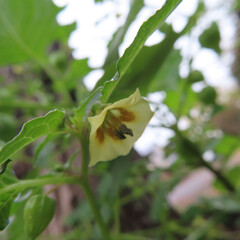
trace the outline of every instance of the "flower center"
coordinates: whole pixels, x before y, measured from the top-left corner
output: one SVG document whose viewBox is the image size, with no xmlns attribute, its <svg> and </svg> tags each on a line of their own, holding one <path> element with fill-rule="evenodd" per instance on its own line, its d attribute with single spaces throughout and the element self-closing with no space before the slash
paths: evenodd
<svg viewBox="0 0 240 240">
<path fill-rule="evenodd" d="M 115 140 L 121 140 L 126 139 L 126 135 L 133 136 L 133 132 L 132 129 L 128 128 L 124 123 L 131 122 L 135 120 L 135 116 L 134 113 L 122 108 L 116 108 L 108 111 L 104 120 L 104 121 L 101 126 L 97 129 L 96 134 L 96 136 L 101 144 L 104 140 L 104 134 L 108 135 Z"/>
<path fill-rule="evenodd" d="M 127 137 L 123 134 L 126 134 L 132 136 L 133 136 L 133 134 L 132 129 L 128 128 L 127 127 L 125 124 L 121 124 L 118 128 L 119 129 L 114 129 L 115 135 L 120 139 L 124 139 Z"/>
</svg>

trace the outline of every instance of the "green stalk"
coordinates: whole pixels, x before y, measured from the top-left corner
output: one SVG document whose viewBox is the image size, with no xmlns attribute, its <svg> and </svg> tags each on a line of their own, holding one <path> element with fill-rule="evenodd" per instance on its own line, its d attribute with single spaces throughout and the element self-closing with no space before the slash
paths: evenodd
<svg viewBox="0 0 240 240">
<path fill-rule="evenodd" d="M 120 231 L 120 204 L 119 193 L 117 193 L 117 194 L 114 206 L 114 214 L 115 230 L 115 236 L 116 240 L 119 239 Z"/>
<path fill-rule="evenodd" d="M 50 176 L 36 179 L 22 180 L 8 186 L 1 189 L 0 190 L 0 195 L 1 195 L 8 192 L 14 191 L 19 192 L 25 189 L 33 187 L 42 186 L 52 184 L 79 184 L 79 180 L 81 183 L 81 178 L 80 180 L 79 176 L 69 176 L 62 174 L 55 176 Z"/>
<path fill-rule="evenodd" d="M 84 181 L 82 184 L 82 188 L 84 192 L 89 204 L 91 207 L 93 213 L 95 217 L 95 219 L 99 227 L 102 234 L 102 236 L 104 240 L 108 240 L 110 239 L 109 234 L 103 219 L 98 206 L 95 200 L 95 197 L 92 191 L 91 187 L 89 183 L 89 181 Z"/>
<path fill-rule="evenodd" d="M 82 159 L 81 158 L 82 163 L 81 174 L 84 180 L 88 180 L 88 168 L 89 152 L 89 143 L 88 136 L 84 137 L 85 136 L 79 136 L 80 141 L 81 145 L 81 149 Z"/>
<path fill-rule="evenodd" d="M 94 195 L 89 182 L 88 172 L 88 168 L 89 150 L 88 151 L 89 142 L 88 137 L 80 136 L 79 135 L 79 139 L 81 143 L 82 161 L 82 171 L 81 169 L 82 176 L 82 180 L 80 184 L 81 185 L 87 200 L 90 206 L 95 217 L 95 219 L 100 229 L 102 236 L 104 240 L 108 240 L 110 239 L 108 230 L 103 219 L 102 214 L 101 216 L 100 210 L 97 204 L 96 199 Z"/>
<path fill-rule="evenodd" d="M 185 147 L 196 162 L 195 163 L 206 168 L 212 172 L 215 176 L 222 184 L 228 191 L 234 193 L 236 190 L 234 186 L 224 174 L 220 171 L 213 168 L 209 163 L 204 160 L 200 151 L 196 144 L 195 144 L 185 137 L 182 134 L 177 127 L 177 126 L 172 127 L 172 128 L 175 132 L 179 138 L 179 140 L 183 143 Z"/>
</svg>

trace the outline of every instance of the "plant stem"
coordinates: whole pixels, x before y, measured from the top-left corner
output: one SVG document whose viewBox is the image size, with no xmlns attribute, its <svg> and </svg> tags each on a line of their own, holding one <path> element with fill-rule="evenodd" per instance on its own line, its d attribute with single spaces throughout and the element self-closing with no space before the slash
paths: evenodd
<svg viewBox="0 0 240 240">
<path fill-rule="evenodd" d="M 79 139 L 81 143 L 82 161 L 82 168 L 81 172 L 82 174 L 82 178 L 81 185 L 87 200 L 90 206 L 95 217 L 95 219 L 99 227 L 102 234 L 102 236 L 104 240 L 110 240 L 109 233 L 105 224 L 99 208 L 95 199 L 96 199 L 94 195 L 89 182 L 88 171 L 88 161 L 89 155 L 88 146 L 89 144 L 88 137 L 84 136 L 79 136 Z"/>
<path fill-rule="evenodd" d="M 207 162 L 202 159 L 201 160 L 202 165 L 211 171 L 226 188 L 227 189 L 231 192 L 235 192 L 235 188 L 229 180 L 219 171 L 215 169 Z"/>
<path fill-rule="evenodd" d="M 119 239 L 120 229 L 120 204 L 119 193 L 117 193 L 117 194 L 114 206 L 114 213 L 115 229 L 115 238 L 118 239 Z"/>
<path fill-rule="evenodd" d="M 81 158 L 82 163 L 81 174 L 84 180 L 88 180 L 88 165 L 89 153 L 88 148 L 89 150 L 89 142 L 88 137 L 84 138 L 84 136 L 79 136 L 80 141 L 81 145 L 81 149 L 82 159 Z"/>
<path fill-rule="evenodd" d="M 222 172 L 213 168 L 209 163 L 204 160 L 201 153 L 196 144 L 195 144 L 185 137 L 182 134 L 176 126 L 174 126 L 173 129 L 177 135 L 184 146 L 184 148 L 188 149 L 188 151 L 191 155 L 196 161 L 197 164 L 201 164 L 200 165 L 205 167 L 213 173 L 216 177 L 223 185 L 229 192 L 235 192 L 235 188 L 233 185 L 226 176 L 224 176 Z"/>
<path fill-rule="evenodd" d="M 109 240 L 110 239 L 109 236 L 108 231 L 105 224 L 103 219 L 99 210 L 99 208 L 95 200 L 95 197 L 93 193 L 90 185 L 88 181 L 84 181 L 82 184 L 82 187 L 89 204 L 91 207 L 93 213 L 95 217 L 97 223 L 101 231 L 103 239 L 105 240 Z"/>
<path fill-rule="evenodd" d="M 72 177 L 62 174 L 61 175 L 45 177 L 43 178 L 34 179 L 24 180 L 19 181 L 4 188 L 0 189 L 0 195 L 12 191 L 19 191 L 19 192 L 25 189 L 38 186 L 42 186 L 50 184 L 79 184 L 80 179 L 79 176 L 72 176 Z"/>
</svg>

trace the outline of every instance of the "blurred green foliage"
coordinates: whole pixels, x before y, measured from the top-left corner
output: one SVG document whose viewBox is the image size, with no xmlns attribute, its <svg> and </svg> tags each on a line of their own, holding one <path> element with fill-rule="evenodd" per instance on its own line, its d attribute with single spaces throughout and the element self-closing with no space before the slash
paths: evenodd
<svg viewBox="0 0 240 240">
<path fill-rule="evenodd" d="M 82 150 L 79 145 L 75 130 L 82 131 L 85 126 L 87 115 L 99 100 L 113 102 L 128 96 L 139 88 L 143 96 L 160 91 L 165 95 L 163 102 L 151 102 L 156 111 L 155 117 L 160 121 L 151 128 L 164 128 L 174 132 L 173 136 L 161 150 L 163 154 L 154 158 L 162 163 L 168 163 L 171 156 L 176 158 L 167 167 L 151 166 L 153 153 L 145 157 L 139 156 L 134 149 L 127 155 L 108 162 L 100 163 L 89 170 L 90 183 L 94 191 L 95 200 L 112 239 L 136 240 L 157 239 L 175 240 L 179 239 L 192 240 L 232 240 L 239 239 L 240 232 L 239 173 L 239 134 L 239 87 L 230 93 L 227 100 L 222 98 L 221 89 L 209 85 L 202 71 L 194 69 L 192 57 L 187 60 L 188 73 L 184 77 L 179 72 L 182 63 L 185 59 L 180 50 L 175 47 L 176 42 L 183 37 L 192 37 L 201 19 L 205 17 L 208 10 L 202 1 L 198 1 L 198 6 L 194 14 L 188 18 L 185 27 L 179 32 L 174 31 L 173 27 L 164 21 L 181 1 L 167 1 L 166 5 L 151 18 L 142 25 L 135 40 L 120 60 L 118 50 L 132 23 L 144 6 L 144 1 L 132 0 L 130 10 L 125 22 L 113 35 L 108 45 L 108 53 L 102 68 L 104 73 L 97 83 L 95 88 L 91 93 L 83 83 L 83 79 L 94 69 L 88 65 L 88 59 L 75 60 L 72 56 L 72 50 L 66 45 L 71 32 L 76 28 L 75 24 L 60 26 L 56 21 L 56 15 L 62 10 L 48 0 L 34 1 L 0 0 L 0 147 L 0 164 L 9 158 L 15 159 L 0 176 L 0 239 L 17 240 L 24 240 L 28 238 L 24 230 L 24 207 L 34 194 L 41 196 L 53 193 L 57 201 L 56 215 L 60 220 L 56 226 L 50 227 L 36 239 L 65 239 L 69 240 L 84 239 L 103 239 L 91 206 L 84 196 L 79 186 L 59 186 L 65 183 L 77 185 L 81 171 L 79 154 Z M 211 22 L 196 39 L 200 44 L 200 49 L 207 48 L 217 53 L 220 58 L 224 51 L 221 47 L 221 30 L 218 22 Z M 191 177 L 204 168 L 211 175 L 211 180 L 206 187 L 210 191 L 204 194 L 198 184 L 205 181 L 200 176 L 194 181 Z M 144 43 L 155 29 L 166 35 L 162 41 L 152 46 L 144 46 Z M 174 203 L 170 200 L 170 196 L 181 185 L 180 199 Z M 165 107 L 174 117 L 174 123 L 169 123 L 168 116 L 160 112 Z M 233 0 L 231 15 L 239 10 L 239 3 Z M 189 125 L 185 128 L 181 128 L 181 123 L 185 119 Z M 194 90 L 197 84 L 204 86 L 200 91 Z M 69 128 L 67 134 L 64 130 L 64 122 Z M 212 157 L 209 161 L 206 157 L 210 150 Z M 95 0 L 97 5 L 105 1 Z M 68 123 L 74 123 L 75 129 Z M 238 44 L 236 51 L 240 52 Z M 192 183 L 191 187 L 185 182 Z M 52 230 L 57 228 L 57 233 Z"/>
</svg>

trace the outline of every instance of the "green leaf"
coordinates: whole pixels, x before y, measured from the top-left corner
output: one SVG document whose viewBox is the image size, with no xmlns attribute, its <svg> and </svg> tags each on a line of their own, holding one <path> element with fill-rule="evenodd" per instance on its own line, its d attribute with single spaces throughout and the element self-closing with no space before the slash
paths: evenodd
<svg viewBox="0 0 240 240">
<path fill-rule="evenodd" d="M 46 137 L 37 147 L 35 151 L 34 158 L 33 162 L 38 164 L 38 159 L 40 154 L 46 145 L 53 139 L 54 139 L 54 137 L 59 133 L 53 132 L 55 133 L 51 133 L 47 136 Z"/>
<path fill-rule="evenodd" d="M 64 165 L 64 169 L 71 169 L 73 163 L 77 156 L 79 155 L 80 151 L 81 150 L 77 150 L 77 151 L 72 154 L 72 155 L 67 161 Z"/>
<path fill-rule="evenodd" d="M 199 40 L 202 46 L 208 48 L 210 48 L 217 52 L 219 54 L 221 53 L 220 44 L 221 37 L 220 34 L 218 26 L 216 23 L 217 22 L 213 22 L 210 27 L 203 32 L 201 36 L 200 34 Z"/>
<path fill-rule="evenodd" d="M 149 88 L 150 92 L 165 90 L 176 90 L 178 86 L 179 82 L 179 66 L 182 60 L 182 58 L 179 50 L 171 50 L 167 56 L 166 55 L 165 60 L 162 64 L 161 67 L 152 81 L 152 83 Z M 172 42 L 173 46 L 174 42 Z"/>
<path fill-rule="evenodd" d="M 143 47 L 145 42 L 151 34 L 161 26 L 169 15 L 178 5 L 181 1 L 182 0 L 173 0 L 171 1 L 167 1 L 166 4 L 151 17 L 145 22 L 143 23 L 138 32 L 137 35 L 132 43 L 125 51 L 123 55 L 119 60 L 117 64 L 117 66 L 119 77 L 113 86 L 107 97 L 104 99 L 108 100 L 115 88 L 118 83 L 127 71 L 129 67 Z"/>
<path fill-rule="evenodd" d="M 4 173 L 0 175 L 0 189 L 3 189 L 3 187 L 13 184 L 18 182 L 18 180 L 14 174 L 13 174 L 11 170 L 7 169 L 6 169 Z"/>
<path fill-rule="evenodd" d="M 178 81 L 178 85 L 175 90 L 172 89 L 168 91 L 166 91 L 166 97 L 164 100 L 164 102 L 174 114 L 178 116 L 178 117 L 182 115 L 188 115 L 191 108 L 195 105 L 196 101 L 196 94 L 192 89 L 186 80 L 187 79 L 182 79 Z"/>
<path fill-rule="evenodd" d="M 41 137 L 59 129 L 63 122 L 65 115 L 64 111 L 58 110 L 53 110 L 44 116 L 33 119 L 25 123 L 17 136 L 5 145 L 4 145 L 0 151 L 0 163 L 4 162 L 6 159 L 10 158 L 10 156 L 32 142 Z"/>
<path fill-rule="evenodd" d="M 71 119 L 74 124 L 80 128 L 81 128 L 83 122 L 85 122 L 92 107 L 96 102 L 97 101 L 100 99 L 101 95 L 101 91 L 103 88 L 104 87 L 100 87 L 94 91 L 83 103 L 79 108 L 74 110 L 75 115 Z"/>
<path fill-rule="evenodd" d="M 117 158 L 111 163 L 111 167 L 110 172 L 111 170 L 112 183 L 111 185 L 113 190 L 111 191 L 115 192 L 119 191 L 119 188 L 123 185 L 125 188 L 125 183 L 127 179 L 127 174 L 130 169 L 133 165 L 132 161 L 131 163 L 132 151 L 126 156 L 121 156 Z"/>
<path fill-rule="evenodd" d="M 184 34 L 188 33 L 196 23 L 198 18 L 203 14 L 203 8 L 202 4 L 200 4 L 195 12 L 189 19 L 188 23 L 183 30 L 179 33 L 174 32 L 171 26 L 164 24 L 158 29 L 165 34 L 164 40 L 160 43 L 151 47 L 147 47 L 143 46 L 131 65 L 128 68 L 124 75 L 120 75 L 120 79 L 115 83 L 119 85 L 116 90 L 112 93 L 111 97 L 111 101 L 119 100 L 119 98 L 128 96 L 131 92 L 138 88 L 140 89 L 142 95 L 145 95 L 150 92 L 153 91 L 167 90 L 175 88 L 178 80 L 178 69 L 181 58 L 178 50 L 174 50 L 174 43 Z"/>
<path fill-rule="evenodd" d="M 166 188 L 168 188 L 165 186 L 161 186 L 155 193 L 153 196 L 153 201 L 151 205 L 150 215 L 152 220 L 156 221 L 158 220 L 163 221 L 167 218 L 168 210 L 169 212 L 169 207 L 165 200 L 166 196 L 166 192 L 167 192 Z"/>
<path fill-rule="evenodd" d="M 13 202 L 11 207 L 10 216 L 14 216 L 13 221 L 12 219 L 11 224 L 9 224 L 7 229 L 4 231 L 7 235 L 7 239 L 10 240 L 26 240 L 27 238 L 27 236 L 23 230 L 23 214 L 24 206 L 26 202 L 26 200 L 22 200 L 24 201 L 15 201 Z"/>
<path fill-rule="evenodd" d="M 63 74 L 66 70 L 68 63 L 68 56 L 64 51 L 60 50 L 56 50 L 56 51 L 50 53 L 49 56 L 49 62 L 53 67 L 57 69 Z"/>
<path fill-rule="evenodd" d="M 131 1 L 130 11 L 129 11 L 125 24 L 118 29 L 113 36 L 112 40 L 109 42 L 108 49 L 108 54 L 105 61 L 104 66 L 114 63 L 118 60 L 119 56 L 119 52 L 118 51 L 119 47 L 122 42 L 127 31 L 131 23 L 133 22 L 137 15 L 144 5 L 144 4 L 143 0 L 133 0 L 135 1 Z"/>
<path fill-rule="evenodd" d="M 82 81 L 83 77 L 89 73 L 92 69 L 88 66 L 88 59 L 83 59 L 79 60 L 74 60 L 72 61 L 70 66 L 69 67 L 68 72 L 66 72 L 66 76 L 64 79 L 64 86 L 68 88 L 69 90 L 76 89 L 77 85 Z"/>
<path fill-rule="evenodd" d="M 8 221 L 10 213 L 11 206 L 13 201 L 15 197 L 15 195 L 13 199 L 12 195 L 6 194 L 0 196 L 0 231 L 1 231 L 8 225 Z"/>
<path fill-rule="evenodd" d="M 227 157 L 231 155 L 235 150 L 235 149 L 239 147 L 239 138 L 238 136 L 228 135 L 224 135 L 218 142 L 215 147 L 214 150 L 217 154 L 224 155 L 222 156 Z"/>
<path fill-rule="evenodd" d="M 109 94 L 112 90 L 113 86 L 114 88 L 115 82 L 114 80 L 110 81 L 106 81 L 104 84 L 102 91 L 102 96 L 101 98 L 102 102 L 106 102 L 108 98 Z"/>
<path fill-rule="evenodd" d="M 227 171 L 226 175 L 230 182 L 237 188 L 239 184 L 240 176 L 240 166 L 236 166 L 232 168 L 228 171 Z"/>
<path fill-rule="evenodd" d="M 118 62 L 117 66 L 120 76 L 125 73 L 139 52 L 150 35 L 161 26 L 169 15 L 178 5 L 181 1 L 182 0 L 173 0 L 171 1 L 167 1 L 165 5 L 152 16 L 145 22 L 143 23 L 138 32 L 133 42 L 125 51 L 123 55 Z"/>
<path fill-rule="evenodd" d="M 43 231 L 48 225 L 52 219 L 54 215 L 56 207 L 56 204 L 54 200 L 46 196 L 38 194 L 31 197 L 27 202 L 24 209 L 24 221 L 25 229 L 28 235 L 29 239 L 33 240 L 34 239 L 43 232 Z"/>
<path fill-rule="evenodd" d="M 0 195 L 0 231 L 4 229 L 8 224 L 9 214 L 10 216 L 10 211 L 12 203 L 15 198 L 17 193 L 12 191 L 11 192 L 5 193 Z M 2 188 L 5 186 L 18 181 L 17 179 L 10 170 L 7 169 L 4 173 L 0 175 L 0 188 Z"/>
<path fill-rule="evenodd" d="M 0 139 L 6 142 L 10 140 L 14 137 L 17 130 L 17 123 L 15 117 L 12 115 L 4 113 L 0 113 L 0 123 L 1 121 L 0 130 Z"/>
<path fill-rule="evenodd" d="M 142 95 L 146 95 L 150 91 L 162 90 L 168 84 L 168 80 L 163 77 L 158 79 L 158 75 L 161 75 L 162 67 L 163 67 L 163 75 L 165 75 L 164 72 L 173 72 L 168 70 L 164 66 L 171 67 L 171 63 L 172 57 L 169 56 L 173 55 L 172 53 L 173 45 L 180 35 L 174 32 L 170 26 L 168 29 L 168 33 L 163 41 L 160 43 L 151 47 L 143 47 L 126 73 L 122 76 L 120 81 L 116 89 L 111 96 L 111 101 L 115 101 L 120 99 L 120 98 L 129 96 L 136 88 L 140 89 Z M 178 71 L 175 72 L 178 76 Z M 177 62 L 174 66 L 178 64 Z"/>
<path fill-rule="evenodd" d="M 74 25 L 68 26 L 59 26 L 56 20 L 56 16 L 60 9 L 54 5 L 52 1 L 46 0 L 37 1 L 33 0 L 26 0 L 23 2 L 16 0 L 0 0 L 0 50 L 0 65 L 5 65 L 27 61 L 32 59 L 43 65 L 44 65 L 45 58 L 47 53 L 47 49 L 53 41 L 59 41 L 60 39 L 66 42 L 66 44 L 71 31 L 74 29 Z"/>
<path fill-rule="evenodd" d="M 240 212 L 240 207 L 239 198 L 234 197 L 236 196 L 231 196 L 224 195 L 210 199 L 204 199 L 203 202 L 205 202 L 208 206 L 210 208 L 221 212 L 230 213 L 235 213 L 235 214 Z"/>
<path fill-rule="evenodd" d="M 202 91 L 197 94 L 198 97 L 201 102 L 207 105 L 215 104 L 216 101 L 217 93 L 214 87 L 208 86 L 206 87 L 202 90 Z"/>
<path fill-rule="evenodd" d="M 0 175 L 4 173 L 7 167 L 7 165 L 12 161 L 9 159 L 7 160 L 3 163 L 0 165 Z"/>
<path fill-rule="evenodd" d="M 105 60 L 103 68 L 104 68 L 104 74 L 101 78 L 97 83 L 95 87 L 95 89 L 100 86 L 102 86 L 105 82 L 110 80 L 115 75 L 117 68 L 116 69 L 118 58 L 119 60 L 119 47 L 122 42 L 127 31 L 130 25 L 134 20 L 139 12 L 142 8 L 143 4 L 143 0 L 133 0 L 131 3 L 130 11 L 129 12 L 126 20 L 123 26 L 119 27 L 119 28 L 114 34 L 111 40 L 108 45 L 108 54 Z M 103 98 L 105 102 L 105 98 L 103 97 Z"/>
</svg>

